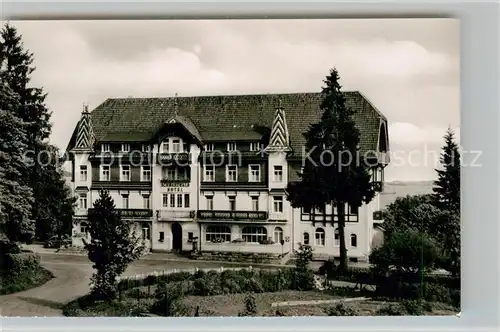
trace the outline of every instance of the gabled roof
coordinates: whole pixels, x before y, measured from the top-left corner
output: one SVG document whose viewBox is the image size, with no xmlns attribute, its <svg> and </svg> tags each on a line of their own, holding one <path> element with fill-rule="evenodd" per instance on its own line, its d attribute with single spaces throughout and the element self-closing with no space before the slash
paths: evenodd
<svg viewBox="0 0 500 332">
<path fill-rule="evenodd" d="M 292 93 L 284 94 L 236 95 L 156 98 L 130 98 L 108 99 L 91 112 L 94 133 L 97 141 L 146 141 L 154 136 L 159 127 L 170 119 L 180 116 L 183 123 L 191 123 L 203 141 L 230 140 L 252 140 L 260 138 L 263 134 L 263 128 L 271 129 L 279 99 L 285 112 L 291 147 L 296 151 L 300 151 L 305 143 L 303 133 L 308 130 L 310 125 L 320 119 L 322 112 L 319 107 L 321 100 L 321 93 Z M 355 111 L 355 122 L 360 131 L 360 147 L 362 151 L 376 150 L 380 125 L 381 121 L 388 121 L 360 92 L 345 92 L 347 105 Z M 70 142 L 69 148 L 74 143 Z"/>
<path fill-rule="evenodd" d="M 157 130 L 158 133 L 164 126 L 174 124 L 179 124 L 183 126 L 197 141 L 201 143 L 203 141 L 201 136 L 197 128 L 188 117 L 178 115 L 174 114 L 174 116 L 170 118 L 162 124 L 161 124 Z"/>
</svg>

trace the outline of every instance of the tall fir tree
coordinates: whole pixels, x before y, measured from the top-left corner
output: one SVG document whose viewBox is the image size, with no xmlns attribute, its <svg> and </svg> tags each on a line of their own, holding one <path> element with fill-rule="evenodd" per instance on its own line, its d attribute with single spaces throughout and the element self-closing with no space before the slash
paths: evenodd
<svg viewBox="0 0 500 332">
<path fill-rule="evenodd" d="M 70 187 L 66 183 L 63 170 L 61 166 L 62 164 L 58 149 L 50 144 L 44 144 L 43 149 L 44 153 L 40 155 L 40 163 L 37 169 L 37 190 L 42 193 L 34 203 L 34 210 L 39 211 L 37 217 L 36 238 L 41 241 L 45 241 L 54 236 L 62 237 L 64 235 L 71 235 L 73 213 L 76 201 L 76 197 L 72 195 Z"/>
<path fill-rule="evenodd" d="M 10 111 L 24 122 L 26 134 L 26 154 L 30 167 L 26 168 L 20 178 L 20 182 L 24 181 L 23 185 L 29 186 L 33 192 L 34 202 L 31 212 L 31 218 L 35 220 L 37 239 L 45 240 L 52 235 L 55 235 L 56 229 L 63 229 L 57 225 L 67 225 L 72 213 L 71 202 L 73 198 L 70 191 L 65 187 L 65 182 L 59 167 L 55 147 L 48 145 L 46 141 L 51 133 L 50 113 L 45 104 L 46 95 L 41 88 L 31 86 L 31 76 L 35 69 L 33 63 L 34 59 L 32 53 L 24 48 L 22 37 L 15 27 L 7 23 L 1 31 L 0 54 L 0 60 L 3 79 L 12 91 L 19 96 L 19 104 Z M 48 156 L 53 160 L 47 161 Z"/>
<path fill-rule="evenodd" d="M 442 209 L 458 212 L 460 211 L 460 171 L 461 159 L 458 145 L 455 141 L 454 133 L 450 127 L 444 137 L 445 143 L 442 149 L 440 160 L 442 169 L 436 169 L 438 177 L 434 184 L 433 193 L 434 201 L 437 206 Z"/>
<path fill-rule="evenodd" d="M 84 242 L 87 250 L 89 260 L 93 262 L 93 267 L 96 271 L 92 277 L 92 293 L 97 299 L 104 300 L 111 300 L 117 297 L 117 277 L 122 274 L 130 263 L 139 258 L 144 249 L 141 237 L 134 232 L 134 226 L 133 222 L 122 220 L 115 208 L 115 203 L 107 191 L 101 190 L 100 194 L 88 216 L 89 226 L 89 230 L 91 238 L 90 242 Z"/>
<path fill-rule="evenodd" d="M 323 114 L 319 122 L 311 125 L 309 130 L 305 133 L 307 154 L 303 170 L 300 174 L 300 181 L 289 184 L 287 190 L 289 199 L 293 207 L 301 207 L 309 210 L 318 209 L 324 212 L 327 204 L 335 207 L 338 215 L 338 225 L 340 240 L 340 262 L 339 271 L 344 272 L 347 268 L 347 252 L 345 240 L 345 214 L 347 206 L 359 207 L 364 203 L 370 202 L 376 193 L 372 187 L 368 164 L 361 157 L 358 149 L 359 143 L 359 131 L 356 127 L 353 119 L 354 111 L 348 107 L 339 82 L 340 77 L 336 69 L 332 69 L 324 82 L 322 93 L 323 100 L 320 106 Z"/>
<path fill-rule="evenodd" d="M 24 155 L 27 147 L 26 142 L 26 136 L 25 123 L 19 118 L 15 114 L 12 110 L 17 108 L 19 101 L 17 97 L 5 83 L 0 74 L 0 186 L 0 233 L 3 233 L 11 241 L 21 241 L 28 242 L 32 240 L 34 235 L 34 224 L 30 217 L 33 199 L 31 188 L 20 181 L 26 170 L 26 165 Z"/>
</svg>

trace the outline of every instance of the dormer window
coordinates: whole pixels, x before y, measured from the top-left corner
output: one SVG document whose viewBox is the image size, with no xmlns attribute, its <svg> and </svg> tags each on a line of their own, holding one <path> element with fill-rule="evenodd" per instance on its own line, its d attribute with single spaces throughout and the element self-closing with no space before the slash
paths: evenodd
<svg viewBox="0 0 500 332">
<path fill-rule="evenodd" d="M 209 144 L 205 144 L 204 149 L 205 151 L 209 152 L 214 151 L 214 144 L 212 143 L 207 143 Z"/>
<path fill-rule="evenodd" d="M 170 151 L 169 146 L 169 142 L 168 140 L 161 143 L 161 152 L 164 153 L 169 153 Z"/>
<path fill-rule="evenodd" d="M 250 145 L 250 151 L 255 151 L 255 152 L 260 150 L 260 143 L 258 142 L 251 142 Z"/>
<path fill-rule="evenodd" d="M 236 143 L 232 142 L 234 143 L 227 143 L 227 151 L 236 151 L 237 148 Z"/>
<path fill-rule="evenodd" d="M 130 144 L 127 144 L 125 143 L 121 145 L 121 152 L 130 152 Z"/>
<path fill-rule="evenodd" d="M 180 139 L 173 139 L 172 142 L 172 151 L 173 153 L 177 153 L 181 152 L 181 144 Z"/>
<path fill-rule="evenodd" d="M 110 144 L 106 143 L 105 143 L 101 145 L 101 151 L 104 152 L 110 152 Z"/>
</svg>

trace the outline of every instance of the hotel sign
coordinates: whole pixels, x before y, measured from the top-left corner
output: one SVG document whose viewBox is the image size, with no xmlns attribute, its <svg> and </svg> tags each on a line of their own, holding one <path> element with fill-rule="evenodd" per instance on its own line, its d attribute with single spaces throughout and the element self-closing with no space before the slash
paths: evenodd
<svg viewBox="0 0 500 332">
<path fill-rule="evenodd" d="M 199 210 L 198 213 L 198 218 L 203 219 L 213 219 L 236 220 L 267 220 L 267 213 L 264 211 L 221 211 L 203 210 Z"/>
<path fill-rule="evenodd" d="M 164 187 L 174 187 L 178 188 L 183 187 L 189 187 L 189 180 L 184 181 L 166 180 L 160 180 L 161 186 Z"/>
</svg>

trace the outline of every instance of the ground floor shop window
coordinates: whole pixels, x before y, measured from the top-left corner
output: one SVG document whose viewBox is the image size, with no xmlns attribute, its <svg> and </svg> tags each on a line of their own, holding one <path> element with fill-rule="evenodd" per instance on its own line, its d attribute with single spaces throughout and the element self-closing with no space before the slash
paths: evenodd
<svg viewBox="0 0 500 332">
<path fill-rule="evenodd" d="M 242 237 L 245 242 L 255 243 L 259 243 L 265 240 L 267 240 L 267 231 L 265 227 L 244 227 L 242 231 Z"/>
<path fill-rule="evenodd" d="M 205 233 L 206 241 L 214 243 L 229 242 L 231 241 L 231 231 L 230 227 L 222 225 L 212 225 L 208 226 Z"/>
</svg>

